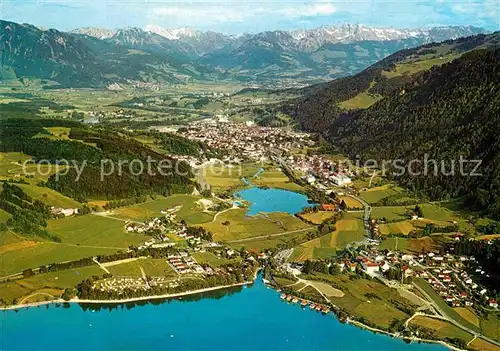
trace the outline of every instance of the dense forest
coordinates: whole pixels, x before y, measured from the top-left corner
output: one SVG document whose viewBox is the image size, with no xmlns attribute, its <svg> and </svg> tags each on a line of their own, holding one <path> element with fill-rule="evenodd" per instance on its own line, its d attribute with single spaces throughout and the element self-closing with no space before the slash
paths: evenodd
<svg viewBox="0 0 500 351">
<path fill-rule="evenodd" d="M 206 276 L 201 279 L 185 279 L 179 280 L 175 286 L 166 286 L 154 285 L 148 290 L 128 288 L 118 291 L 102 291 L 93 287 L 97 279 L 91 278 L 85 280 L 77 285 L 77 294 L 80 299 L 95 299 L 99 300 L 120 299 L 132 298 L 145 296 L 174 294 L 183 292 L 228 285 L 239 284 L 253 280 L 255 272 L 258 268 L 258 262 L 247 261 L 243 263 L 236 263 L 224 265 L 217 268 L 220 273 L 209 276 Z"/>
<path fill-rule="evenodd" d="M 356 75 L 321 85 L 305 88 L 303 97 L 296 100 L 294 104 L 284 107 L 299 123 L 303 129 L 320 132 L 342 152 L 361 161 L 376 160 L 380 168 L 385 160 L 386 175 L 422 198 L 441 200 L 467 195 L 467 205 L 487 210 L 490 215 L 500 219 L 500 155 L 497 151 L 500 145 L 500 138 L 497 132 L 500 119 L 499 49 L 500 33 L 492 33 L 445 42 L 451 49 L 451 55 L 473 49 L 453 61 L 412 74 L 405 74 L 389 78 L 382 72 L 392 70 L 398 62 L 431 54 L 442 48 L 442 44 L 429 44 L 418 48 L 403 50 L 390 56 Z M 382 99 L 366 109 L 343 110 L 338 103 L 367 91 L 378 94 Z M 481 160 L 481 164 L 475 170 L 477 163 L 472 160 Z"/>
<path fill-rule="evenodd" d="M 344 114 L 334 122 L 330 129 L 330 139 L 352 157 L 359 155 L 365 160 L 374 159 L 381 165 L 384 160 L 400 160 L 398 165 L 393 162 L 387 164 L 388 176 L 415 192 L 422 191 L 432 199 L 445 199 L 465 195 L 469 195 L 469 203 L 488 210 L 491 215 L 500 218 L 500 163 L 498 126 L 500 122 L 500 86 L 499 82 L 500 66 L 500 49 L 473 51 L 452 62 L 420 74 L 415 82 L 365 110 L 359 110 Z M 468 160 L 483 160 L 477 170 L 474 162 L 460 163 L 461 158 Z M 404 164 L 404 172 L 399 166 Z"/>
<path fill-rule="evenodd" d="M 43 237 L 54 241 L 59 242 L 60 238 L 50 233 L 46 229 L 48 219 L 52 218 L 51 210 L 49 206 L 38 200 L 34 200 L 24 193 L 22 189 L 16 185 L 4 181 L 0 194 L 0 208 L 13 216 L 5 223 L 0 223 L 0 232 L 5 230 L 10 229 L 18 233 L 24 233 L 22 235 Z"/>
<path fill-rule="evenodd" d="M 405 61 L 422 59 L 430 55 L 440 53 L 456 54 L 480 47 L 494 47 L 500 45 L 500 33 L 497 32 L 489 35 L 480 35 L 450 40 L 438 44 L 432 43 L 418 47 L 399 51 L 376 63 L 358 74 L 339 79 L 326 83 L 310 86 L 302 89 L 289 91 L 301 95 L 298 99 L 282 106 L 283 111 L 293 117 L 299 124 L 302 129 L 315 132 L 322 132 L 345 112 L 338 104 L 350 99 L 363 92 L 384 97 L 389 97 L 400 90 L 407 84 L 413 84 L 415 78 L 413 75 L 405 74 L 389 77 L 382 72 L 395 70 L 397 64 Z"/>
<path fill-rule="evenodd" d="M 500 238 L 490 242 L 488 240 L 464 241 L 456 242 L 448 244 L 447 250 L 451 250 L 457 255 L 461 255 L 474 256 L 476 260 L 475 262 L 469 262 L 469 267 L 471 272 L 475 272 L 475 268 L 479 265 L 483 270 L 487 272 L 487 276 L 479 276 L 481 283 L 489 288 L 497 294 L 500 295 Z"/>
<path fill-rule="evenodd" d="M 105 129 L 90 129 L 74 121 L 66 120 L 31 119 L 6 119 L 0 121 L 0 152 L 22 152 L 33 157 L 34 164 L 43 160 L 53 163 L 63 160 L 74 161 L 78 167 L 50 177 L 46 185 L 51 188 L 80 201 L 85 201 L 90 198 L 114 199 L 134 197 L 154 193 L 165 195 L 176 193 L 187 193 L 193 191 L 194 183 L 189 179 L 192 175 L 190 167 L 185 163 L 160 154 L 134 139 L 114 131 Z M 43 137 L 48 131 L 43 127 L 61 126 L 71 128 L 70 140 L 55 140 Z M 158 168 L 161 161 L 165 167 L 160 172 Z"/>
</svg>

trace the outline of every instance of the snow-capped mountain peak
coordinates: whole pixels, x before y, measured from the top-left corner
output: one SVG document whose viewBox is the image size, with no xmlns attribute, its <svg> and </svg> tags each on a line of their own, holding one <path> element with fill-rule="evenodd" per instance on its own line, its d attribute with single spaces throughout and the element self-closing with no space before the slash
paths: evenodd
<svg viewBox="0 0 500 351">
<path fill-rule="evenodd" d="M 180 40 L 186 38 L 192 38 L 198 36 L 199 32 L 190 28 L 182 28 L 172 29 L 164 28 L 159 26 L 151 25 L 145 26 L 145 30 L 162 36 L 170 40 Z"/>
<path fill-rule="evenodd" d="M 78 28 L 71 31 L 70 32 L 70 33 L 75 34 L 87 35 L 93 37 L 95 37 L 99 39 L 104 39 L 112 37 L 117 31 L 103 28 L 85 27 L 81 27 L 83 28 Z"/>
</svg>

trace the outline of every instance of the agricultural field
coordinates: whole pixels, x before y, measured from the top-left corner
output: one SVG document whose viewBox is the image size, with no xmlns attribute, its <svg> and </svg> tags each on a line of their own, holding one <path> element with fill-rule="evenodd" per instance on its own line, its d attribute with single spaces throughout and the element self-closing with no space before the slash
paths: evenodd
<svg viewBox="0 0 500 351">
<path fill-rule="evenodd" d="M 313 212 L 302 214 L 300 216 L 301 218 L 314 224 L 320 224 L 324 221 L 334 216 L 335 212 L 329 211 L 319 211 L 317 212 Z"/>
<path fill-rule="evenodd" d="M 143 221 L 152 217 L 157 217 L 161 216 L 161 210 L 181 204 L 182 206 L 176 214 L 179 220 L 184 220 L 189 224 L 200 224 L 208 222 L 213 219 L 213 213 L 205 212 L 203 207 L 196 202 L 203 198 L 196 196 L 180 194 L 167 197 L 129 206 L 113 209 L 110 216 L 124 220 Z"/>
<path fill-rule="evenodd" d="M 490 312 L 486 317 L 481 319 L 480 322 L 481 332 L 486 336 L 495 340 L 500 341 L 500 312 Z"/>
<path fill-rule="evenodd" d="M 384 97 L 380 95 L 376 94 L 371 94 L 365 91 L 365 92 L 360 93 L 352 98 L 348 100 L 342 102 L 338 105 L 344 109 L 364 109 L 369 107 Z"/>
<path fill-rule="evenodd" d="M 433 330 L 436 336 L 441 339 L 448 338 L 458 338 L 465 341 L 467 343 L 473 339 L 473 336 L 463 330 L 448 322 L 424 316 L 417 316 L 410 321 L 410 325 L 414 325 L 415 326 Z"/>
<path fill-rule="evenodd" d="M 413 61 L 407 61 L 400 63 L 396 64 L 396 68 L 391 71 L 383 71 L 381 74 L 388 78 L 392 78 L 404 75 L 408 75 L 425 70 L 429 69 L 434 66 L 438 66 L 450 62 L 460 56 L 457 54 L 448 54 L 443 56 L 417 60 Z"/>
<path fill-rule="evenodd" d="M 413 238 L 408 241 L 408 250 L 415 253 L 420 253 L 425 252 L 436 251 L 439 249 L 439 245 L 433 239 L 433 238 L 426 236 L 427 237 L 417 238 Z"/>
<path fill-rule="evenodd" d="M 345 213 L 342 219 L 338 220 L 335 225 L 336 229 L 335 231 L 308 241 L 295 247 L 289 261 L 293 261 L 302 262 L 309 259 L 318 259 L 330 257 L 336 254 L 337 250 L 345 248 L 348 243 L 355 241 L 361 241 L 365 233 L 362 218 L 362 213 Z"/>
<path fill-rule="evenodd" d="M 394 319 L 403 320 L 409 316 L 395 307 L 389 300 L 395 300 L 407 306 L 412 305 L 408 300 L 400 296 L 396 289 L 392 289 L 378 282 L 362 279 L 351 280 L 348 275 L 332 275 L 317 273 L 303 277 L 308 280 L 321 279 L 326 279 L 334 288 L 344 292 L 344 297 L 334 296 L 329 297 L 330 301 L 334 304 L 348 311 L 359 318 L 361 317 L 374 324 L 383 327 L 388 328 Z M 379 301 L 375 301 L 373 297 L 367 296 L 368 293 L 378 297 Z"/>
<path fill-rule="evenodd" d="M 304 230 L 311 227 L 299 219 L 286 213 L 270 213 L 266 216 L 261 215 L 251 216 L 246 216 L 246 209 L 232 209 L 219 214 L 215 220 L 209 223 L 202 224 L 203 227 L 214 234 L 214 241 L 231 241 L 261 236 L 265 236 L 282 233 L 291 232 L 299 230 Z"/>
<path fill-rule="evenodd" d="M 0 253 L 5 252 L 3 248 L 6 245 L 22 242 L 27 240 L 25 238 L 20 236 L 9 230 L 5 231 L 0 231 Z"/>
<path fill-rule="evenodd" d="M 410 240 L 406 238 L 393 237 L 385 239 L 381 242 L 379 246 L 379 250 L 386 250 L 384 249 L 393 250 L 397 250 L 407 252 L 409 249 L 409 244 Z"/>
<path fill-rule="evenodd" d="M 362 218 L 363 213 L 347 213 L 335 225 L 336 229 L 332 236 L 332 245 L 338 248 L 343 248 L 349 243 L 354 241 L 358 241 L 362 240 L 365 234 L 364 226 Z"/>
<path fill-rule="evenodd" d="M 473 330 L 479 331 L 481 329 L 475 325 L 471 323 L 466 319 L 464 318 L 446 303 L 432 288 L 426 281 L 420 278 L 417 278 L 412 281 L 425 292 L 432 299 L 447 316 L 455 320 L 461 324 Z"/>
<path fill-rule="evenodd" d="M 378 219 L 384 218 L 388 221 L 399 220 L 409 219 L 410 217 L 409 213 L 413 210 L 415 206 L 383 206 L 379 207 L 372 207 L 371 216 Z"/>
<path fill-rule="evenodd" d="M 332 237 L 333 233 L 329 233 L 320 237 L 315 238 L 304 243 L 294 248 L 292 254 L 289 259 L 289 261 L 300 262 L 316 258 L 325 258 L 330 256 L 335 255 L 336 251 L 335 243 L 332 244 Z"/>
<path fill-rule="evenodd" d="M 281 235 L 272 237 L 260 238 L 253 240 L 248 240 L 241 242 L 231 243 L 230 246 L 238 250 L 243 248 L 249 251 L 258 253 L 267 249 L 271 249 L 280 246 L 289 247 L 293 247 L 307 240 L 307 235 L 308 231 L 302 231 L 304 232 L 299 232 Z"/>
<path fill-rule="evenodd" d="M 384 219 L 389 222 L 379 224 L 380 234 L 384 235 L 393 234 L 407 234 L 414 230 L 425 227 L 428 224 L 432 224 L 436 226 L 445 227 L 457 222 L 459 226 L 465 224 L 465 220 L 461 218 L 455 213 L 446 208 L 430 203 L 419 204 L 425 217 L 414 220 L 409 219 L 409 215 L 413 210 L 415 206 L 390 206 L 372 207 L 372 217 L 379 219 Z"/>
<path fill-rule="evenodd" d="M 165 259 L 157 259 L 148 258 L 142 259 L 130 260 L 126 262 L 112 265 L 106 265 L 106 269 L 110 271 L 113 276 L 121 276 L 142 277 L 141 267 L 143 269 L 146 275 L 151 277 L 158 276 L 165 276 L 174 278 L 177 277 L 177 273 L 170 267 Z"/>
<path fill-rule="evenodd" d="M 32 185 L 24 184 L 15 184 L 18 186 L 29 196 L 33 198 L 34 200 L 37 199 L 51 206 L 58 208 L 78 208 L 82 205 L 80 203 L 70 198 L 65 196 L 58 192 L 49 188 Z"/>
<path fill-rule="evenodd" d="M 168 154 L 168 152 L 156 143 L 156 138 L 155 138 L 151 136 L 140 135 L 133 138 L 147 146 L 156 152 L 160 154 Z"/>
<path fill-rule="evenodd" d="M 384 223 L 379 225 L 379 230 L 381 235 L 398 234 L 402 234 L 406 235 L 415 230 L 414 221 L 400 221 L 398 222 L 388 223 Z"/>
<path fill-rule="evenodd" d="M 468 346 L 473 350 L 478 351 L 498 351 L 499 347 L 484 340 L 485 339 L 477 338 Z"/>
<path fill-rule="evenodd" d="M 283 286 L 281 287 L 293 285 L 298 285 L 297 280 L 293 280 L 286 278 L 278 277 L 274 277 L 274 279 L 278 285 Z"/>
<path fill-rule="evenodd" d="M 363 209 L 363 207 L 364 207 L 362 203 L 352 197 L 348 196 L 338 196 L 338 200 L 340 201 L 344 201 L 349 209 Z"/>
<path fill-rule="evenodd" d="M 337 289 L 330 285 L 324 282 L 318 281 L 305 281 L 314 287 L 327 297 L 342 297 L 345 295 L 341 290 Z"/>
<path fill-rule="evenodd" d="M 24 163 L 32 158 L 24 153 L 16 152 L 9 152 L 7 153 L 0 153 L 0 180 L 19 179 L 23 179 L 31 184 L 35 184 L 41 181 L 47 181 L 50 176 L 58 171 L 66 169 L 66 165 L 57 165 L 59 166 L 44 164 L 36 164 Z M 31 178 L 26 178 L 26 176 L 34 176 Z"/>
<path fill-rule="evenodd" d="M 445 207 L 440 206 L 437 204 L 427 203 L 419 205 L 422 209 L 425 218 L 433 221 L 442 223 L 448 225 L 453 221 L 459 221 L 460 217 L 453 211 Z"/>
<path fill-rule="evenodd" d="M 127 232 L 124 227 L 125 225 L 124 221 L 97 215 L 87 215 L 70 217 L 61 219 L 49 220 L 47 229 L 61 238 L 63 244 L 68 244 L 109 248 L 112 248 L 116 250 L 125 249 L 132 245 L 138 245 L 151 238 L 147 235 Z"/>
<path fill-rule="evenodd" d="M 470 323 L 478 327 L 480 327 L 480 321 L 479 319 L 472 308 L 462 307 L 456 307 L 458 308 L 453 308 L 459 315 Z"/>
<path fill-rule="evenodd" d="M 90 257 L 103 254 L 109 254 L 116 253 L 118 249 L 108 248 L 78 246 L 78 245 L 48 242 L 36 242 L 36 245 L 32 245 L 14 250 L 2 253 L 0 259 L 3 262 L 9 262 L 9 264 L 0 265 L 0 277 L 22 272 L 26 268 L 36 268 L 42 265 L 46 265 L 58 262 L 62 262 L 76 260 L 81 258 Z"/>
<path fill-rule="evenodd" d="M 8 179 L 11 178 L 18 178 L 23 175 L 23 169 L 22 164 L 26 161 L 31 159 L 31 157 L 25 154 L 18 152 L 10 152 L 6 153 L 0 153 L 0 178 Z"/>
<path fill-rule="evenodd" d="M 229 259 L 216 257 L 216 255 L 210 252 L 196 252 L 192 254 L 192 256 L 199 264 L 208 264 L 213 267 L 215 267 L 223 265 L 228 264 L 234 261 Z"/>
<path fill-rule="evenodd" d="M 3 234 L 2 232 L 2 236 L 6 236 L 5 240 L 2 237 L 2 244 L 0 247 L 0 254 L 4 254 L 8 252 L 15 251 L 39 245 L 39 241 L 27 240 L 22 240 L 20 239 L 16 240 L 16 238 L 13 234 L 11 237 L 8 233 Z"/>
<path fill-rule="evenodd" d="M 255 162 L 248 162 L 240 165 L 229 167 L 220 164 L 216 164 L 206 167 L 200 171 L 204 179 L 212 188 L 215 191 L 240 188 L 248 185 L 242 180 L 245 178 L 251 183 L 260 186 L 279 188 L 292 191 L 303 191 L 302 187 L 290 181 L 288 177 L 282 172 L 280 168 L 275 165 L 269 164 L 263 164 Z"/>
<path fill-rule="evenodd" d="M 39 133 L 38 135 L 35 135 L 35 137 L 43 137 L 48 138 L 54 140 L 69 140 L 69 135 L 71 128 L 63 127 L 48 127 L 44 128 L 48 134 L 44 133 L 44 134 Z"/>
<path fill-rule="evenodd" d="M 41 274 L 37 274 L 28 278 L 24 278 L 2 283 L 0 283 L 0 301 L 3 300 L 4 304 L 13 304 L 15 300 L 18 303 L 24 303 L 51 300 L 55 298 L 59 298 L 63 292 L 65 288 L 72 288 L 85 279 L 94 276 L 102 276 L 105 272 L 96 265 L 92 266 Z"/>
<path fill-rule="evenodd" d="M 303 187 L 291 181 L 283 172 L 280 168 L 272 165 L 268 166 L 264 166 L 264 171 L 258 176 L 254 178 L 249 179 L 251 183 L 260 186 L 264 186 L 299 192 L 304 190 Z"/>
<path fill-rule="evenodd" d="M 376 203 L 382 199 L 398 193 L 402 190 L 392 185 L 382 185 L 384 186 L 379 186 L 367 189 L 366 191 L 361 191 L 358 196 L 370 204 Z"/>
</svg>

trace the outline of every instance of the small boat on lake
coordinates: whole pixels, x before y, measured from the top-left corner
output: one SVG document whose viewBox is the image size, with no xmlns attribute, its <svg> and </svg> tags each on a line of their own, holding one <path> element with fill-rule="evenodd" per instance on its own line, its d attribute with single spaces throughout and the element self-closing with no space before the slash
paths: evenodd
<svg viewBox="0 0 500 351">
<path fill-rule="evenodd" d="M 292 301 L 293 303 L 297 303 L 299 301 L 297 297 L 294 297 Z"/>
<path fill-rule="evenodd" d="M 302 300 L 301 302 L 301 306 L 303 307 L 307 306 L 308 302 L 306 300 Z"/>
<path fill-rule="evenodd" d="M 286 299 L 287 297 L 288 296 L 284 293 L 282 294 L 281 294 L 280 298 L 282 299 Z"/>
</svg>

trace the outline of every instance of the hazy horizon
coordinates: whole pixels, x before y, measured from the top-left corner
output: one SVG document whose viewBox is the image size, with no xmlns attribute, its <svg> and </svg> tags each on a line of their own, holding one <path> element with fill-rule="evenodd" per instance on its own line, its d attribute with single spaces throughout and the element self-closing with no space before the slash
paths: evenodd
<svg viewBox="0 0 500 351">
<path fill-rule="evenodd" d="M 500 11 L 497 0 L 480 0 L 453 2 L 444 0 L 426 1 L 411 0 L 402 2 L 388 1 L 359 1 L 355 2 L 337 1 L 299 1 L 248 2 L 234 1 L 218 2 L 202 0 L 185 3 L 179 1 L 145 0 L 120 1 L 114 0 L 80 0 L 76 1 L 62 0 L 31 0 L 25 1 L 5 0 L 0 3 L 0 15 L 4 20 L 22 23 L 27 23 L 44 28 L 52 28 L 64 31 L 70 31 L 77 28 L 86 27 L 104 28 L 112 30 L 129 27 L 136 27 L 144 29 L 149 26 L 157 26 L 169 29 L 188 28 L 203 31 L 209 30 L 234 35 L 266 31 L 308 29 L 316 28 L 327 25 L 360 24 L 369 27 L 407 29 L 425 28 L 443 26 L 476 26 L 492 32 L 500 28 Z"/>
</svg>

